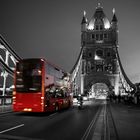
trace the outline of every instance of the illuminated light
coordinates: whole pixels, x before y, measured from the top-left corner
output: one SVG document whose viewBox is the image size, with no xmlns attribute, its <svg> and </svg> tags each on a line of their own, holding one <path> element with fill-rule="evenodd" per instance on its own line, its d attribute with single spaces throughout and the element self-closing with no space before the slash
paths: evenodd
<svg viewBox="0 0 140 140">
<path fill-rule="evenodd" d="M 115 14 L 115 8 L 113 8 L 112 12 L 113 10 L 113 14 Z"/>
<path fill-rule="evenodd" d="M 41 75 L 42 71 L 40 70 L 38 70 L 38 74 Z"/>
<path fill-rule="evenodd" d="M 17 92 L 13 91 L 13 95 L 16 95 L 16 93 Z"/>
<path fill-rule="evenodd" d="M 42 62 L 44 62 L 44 59 L 41 59 Z"/>
<path fill-rule="evenodd" d="M 16 104 L 16 102 L 13 102 L 13 104 Z"/>
<path fill-rule="evenodd" d="M 22 78 L 18 78 L 17 81 L 23 81 L 23 79 Z"/>
<path fill-rule="evenodd" d="M 32 111 L 32 108 L 24 108 L 23 111 Z"/>
<path fill-rule="evenodd" d="M 17 85 L 15 86 L 19 88 L 24 87 L 24 85 Z"/>
<path fill-rule="evenodd" d="M 94 28 L 94 22 L 93 24 L 89 24 L 88 28 L 89 30 L 93 30 Z"/>
<path fill-rule="evenodd" d="M 73 96 L 73 93 L 70 93 L 70 96 Z"/>
<path fill-rule="evenodd" d="M 15 95 L 14 97 L 11 98 L 16 99 Z"/>
<path fill-rule="evenodd" d="M 84 18 L 86 15 L 86 11 L 84 9 Z"/>
<path fill-rule="evenodd" d="M 32 111 L 31 107 L 30 109 L 29 107 L 28 111 Z"/>
<path fill-rule="evenodd" d="M 108 19 L 106 18 L 103 19 L 104 23 L 104 27 L 105 29 L 109 29 L 110 27 L 110 23 Z"/>
<path fill-rule="evenodd" d="M 27 111 L 29 109 L 25 108 L 24 107 L 23 111 Z"/>
<path fill-rule="evenodd" d="M 44 98 L 45 97 L 41 97 L 42 101 Z"/>
<path fill-rule="evenodd" d="M 101 7 L 101 5 L 102 4 L 98 3 L 98 7 Z"/>
<path fill-rule="evenodd" d="M 34 88 L 29 88 L 29 90 L 33 90 L 34 91 L 38 89 Z"/>
<path fill-rule="evenodd" d="M 41 103 L 41 105 L 44 105 L 44 103 Z"/>
<path fill-rule="evenodd" d="M 98 40 L 95 42 L 99 43 L 103 43 L 103 40 Z"/>
<path fill-rule="evenodd" d="M 88 28 L 87 26 L 88 30 L 93 30 L 94 28 L 95 19 L 91 19 L 91 21 L 89 23 Z"/>
<path fill-rule="evenodd" d="M 15 72 L 18 74 L 20 74 L 20 72 L 18 71 Z"/>
<path fill-rule="evenodd" d="M 97 60 L 101 60 L 103 58 L 98 57 L 100 56 L 95 55 L 94 59 Z"/>
</svg>

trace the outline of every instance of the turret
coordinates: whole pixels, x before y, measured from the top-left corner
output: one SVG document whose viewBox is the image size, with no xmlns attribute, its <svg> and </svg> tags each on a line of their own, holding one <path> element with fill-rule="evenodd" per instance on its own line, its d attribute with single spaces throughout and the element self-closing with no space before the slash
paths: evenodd
<svg viewBox="0 0 140 140">
<path fill-rule="evenodd" d="M 83 20 L 82 18 L 81 27 L 81 31 L 83 32 L 87 30 L 87 23 L 86 12 L 84 10 Z"/>
<path fill-rule="evenodd" d="M 117 31 L 118 27 L 118 22 L 115 12 L 115 8 L 113 8 L 113 17 L 111 22 L 112 28 L 112 29 L 116 29 Z"/>
<path fill-rule="evenodd" d="M 113 35 L 112 35 L 116 45 L 117 43 L 118 45 L 118 20 L 115 13 L 115 9 L 113 7 L 113 17 L 111 22 L 111 26 L 113 30 Z"/>
</svg>

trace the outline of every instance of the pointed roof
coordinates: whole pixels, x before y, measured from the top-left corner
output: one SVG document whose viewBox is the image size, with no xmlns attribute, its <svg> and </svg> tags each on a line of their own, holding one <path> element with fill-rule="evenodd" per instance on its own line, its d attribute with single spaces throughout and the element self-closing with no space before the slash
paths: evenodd
<svg viewBox="0 0 140 140">
<path fill-rule="evenodd" d="M 81 24 L 87 23 L 86 12 L 85 10 L 84 13 L 83 18 Z"/>
<path fill-rule="evenodd" d="M 98 3 L 98 7 L 97 5 L 95 13 L 94 16 L 94 18 L 101 18 L 105 17 L 105 15 L 103 11 L 103 6 L 102 8 L 100 3 Z"/>
<path fill-rule="evenodd" d="M 114 13 L 112 20 L 112 22 L 117 22 L 118 21 L 116 15 Z"/>
<path fill-rule="evenodd" d="M 113 15 L 112 22 L 117 22 L 118 20 L 115 13 L 115 8 L 113 8 Z"/>
<path fill-rule="evenodd" d="M 110 23 L 103 11 L 103 6 L 102 8 L 99 2 L 98 5 L 99 6 L 97 6 L 94 14 L 91 19 L 89 23 L 88 29 L 91 30 L 95 29 L 94 28 L 95 23 L 96 19 L 101 19 L 103 21 L 104 25 L 104 26 L 106 29 L 110 28 Z"/>
</svg>

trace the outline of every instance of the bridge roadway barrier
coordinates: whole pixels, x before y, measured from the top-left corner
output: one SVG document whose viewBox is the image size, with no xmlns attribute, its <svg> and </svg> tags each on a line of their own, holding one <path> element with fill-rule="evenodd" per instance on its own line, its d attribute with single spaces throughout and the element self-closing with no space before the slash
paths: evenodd
<svg viewBox="0 0 140 140">
<path fill-rule="evenodd" d="M 0 115 L 2 113 L 11 112 L 12 110 L 12 96 L 0 96 Z"/>
</svg>

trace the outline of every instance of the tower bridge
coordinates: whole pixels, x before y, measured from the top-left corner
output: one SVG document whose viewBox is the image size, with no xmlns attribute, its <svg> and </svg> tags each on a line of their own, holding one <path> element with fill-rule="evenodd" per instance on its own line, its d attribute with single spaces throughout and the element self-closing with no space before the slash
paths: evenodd
<svg viewBox="0 0 140 140">
<path fill-rule="evenodd" d="M 140 110 L 139 105 L 137 106 L 130 104 L 120 103 L 102 100 L 85 100 L 81 109 L 77 110 L 77 104 L 74 104 L 72 109 L 59 112 L 57 112 L 64 105 L 71 105 L 67 98 L 72 97 L 65 93 L 67 93 L 65 86 L 69 85 L 69 77 L 66 73 L 62 71 L 60 78 L 56 78 L 57 85 L 63 85 L 60 89 L 55 87 L 53 83 L 53 76 L 44 74 L 44 70 L 36 68 L 34 72 L 35 77 L 24 80 L 26 85 L 29 81 L 29 90 L 24 87 L 22 83 L 21 75 L 26 76 L 23 72 L 17 71 L 18 78 L 19 83 L 15 83 L 22 89 L 18 88 L 17 92 L 12 93 L 15 96 L 7 96 L 6 91 L 9 77 L 13 79 L 16 62 L 22 59 L 12 48 L 4 38 L 0 35 L 0 89 L 0 108 L 0 139 L 13 139 L 17 140 L 26 139 L 56 139 L 60 138 L 63 140 L 69 139 L 80 140 L 100 139 L 109 140 L 123 140 L 125 139 L 130 140 L 131 139 L 140 140 L 140 135 L 139 131 L 140 127 L 139 123 L 140 121 Z M 131 96 L 136 102 L 136 97 L 140 92 L 140 83 L 133 84 L 129 78 L 128 78 L 122 65 L 118 50 L 119 50 L 118 29 L 118 21 L 115 10 L 113 9 L 112 21 L 109 21 L 100 4 L 98 4 L 93 15 L 89 21 L 87 18 L 85 11 L 81 23 L 81 48 L 75 64 L 70 72 L 70 81 L 73 93 L 77 96 L 78 94 L 87 95 L 97 98 L 101 96 L 105 98 L 108 94 L 113 96 L 122 95 Z M 49 108 L 51 105 L 56 112 L 43 113 L 36 112 L 32 113 L 34 108 L 39 107 L 43 110 L 45 108 Z M 13 98 L 13 104 L 20 108 L 20 112 L 13 112 L 12 100 Z M 30 86 L 30 81 L 35 82 L 36 89 Z M 45 90 L 45 81 L 50 82 L 49 86 Z M 38 78 L 44 84 L 42 85 L 36 82 Z M 50 73 L 54 70 L 51 64 L 49 69 Z M 59 72 L 59 68 L 55 67 L 55 71 Z M 41 76 L 41 73 L 45 76 L 43 81 Z M 23 94 L 19 92 L 26 92 L 30 94 Z M 58 94 L 61 92 L 66 94 Z M 59 99 L 60 104 L 57 103 Z M 55 74 L 59 76 L 59 73 Z M 35 90 L 37 94 L 35 96 Z M 21 109 L 23 105 L 23 110 Z M 18 8 L 19 10 L 19 3 Z"/>
<path fill-rule="evenodd" d="M 106 84 L 109 90 L 109 94 L 117 95 L 128 94 L 134 95 L 137 91 L 137 87 L 130 81 L 125 72 L 121 63 L 121 62 L 118 51 L 119 47 L 118 38 L 118 20 L 115 11 L 115 9 L 113 9 L 113 16 L 111 21 L 109 21 L 103 10 L 103 6 L 102 8 L 100 4 L 97 5 L 95 12 L 90 20 L 87 19 L 85 10 L 84 13 L 83 18 L 81 24 L 81 49 L 77 60 L 74 66 L 71 71 L 71 78 L 73 91 L 75 95 L 80 94 L 86 94 L 90 92 L 94 92 L 93 86 L 97 83 L 102 83 Z"/>
<path fill-rule="evenodd" d="M 138 86 L 137 86 L 130 81 L 125 72 L 121 63 L 118 51 L 119 47 L 118 34 L 118 21 L 114 8 L 113 13 L 112 19 L 113 20 L 109 21 L 103 10 L 103 9 L 99 3 L 96 8 L 95 12 L 89 21 L 88 21 L 85 10 L 84 13 L 81 24 L 81 47 L 80 52 L 75 64 L 70 72 L 71 74 L 72 90 L 75 95 L 79 94 L 83 94 L 92 93 L 95 91 L 94 86 L 96 84 L 101 83 L 105 84 L 108 88 L 108 93 L 115 95 L 130 94 L 135 95 L 138 90 Z M 20 60 L 21 58 L 12 48 L 0 34 L 0 64 L 1 62 L 0 69 L 2 70 L 1 75 L 3 79 L 2 87 L 0 87 L 3 97 L 5 94 L 6 84 L 6 80 L 9 74 L 12 78 L 16 62 Z"/>
</svg>

